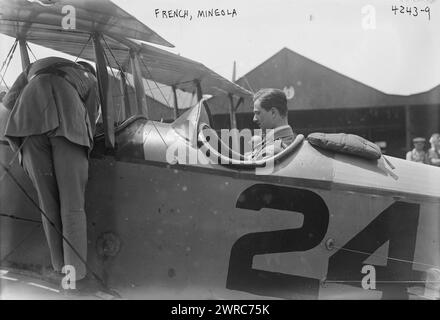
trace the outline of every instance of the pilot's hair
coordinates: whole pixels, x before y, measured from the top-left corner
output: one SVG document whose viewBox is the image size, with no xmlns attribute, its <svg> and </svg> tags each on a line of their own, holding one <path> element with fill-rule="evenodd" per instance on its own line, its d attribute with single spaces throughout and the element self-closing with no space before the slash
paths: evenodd
<svg viewBox="0 0 440 320">
<path fill-rule="evenodd" d="M 430 145 L 434 145 L 435 142 L 440 138 L 440 134 L 439 133 L 436 133 L 432 134 L 432 135 L 429 141 L 432 144 Z"/>
<path fill-rule="evenodd" d="M 89 71 L 96 77 L 96 71 L 94 67 L 89 63 L 85 61 L 78 61 L 80 62 L 76 62 L 79 64 Z"/>
<path fill-rule="evenodd" d="M 254 95 L 253 99 L 254 103 L 259 100 L 261 107 L 268 111 L 273 107 L 277 109 L 282 117 L 288 116 L 287 115 L 288 110 L 287 105 L 287 99 L 286 94 L 282 90 L 270 88 L 264 88 L 266 89 L 261 89 L 256 93 Z"/>
</svg>

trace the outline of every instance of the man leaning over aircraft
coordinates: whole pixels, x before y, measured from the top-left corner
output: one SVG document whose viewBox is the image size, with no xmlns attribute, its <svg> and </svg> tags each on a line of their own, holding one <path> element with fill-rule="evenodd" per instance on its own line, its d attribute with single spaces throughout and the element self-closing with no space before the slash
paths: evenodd
<svg viewBox="0 0 440 320">
<path fill-rule="evenodd" d="M 254 116 L 253 120 L 263 131 L 263 136 L 260 142 L 253 147 L 251 154 L 245 156 L 250 160 L 258 160 L 275 155 L 289 146 L 295 139 L 296 135 L 288 123 L 288 116 L 287 99 L 285 94 L 281 89 L 262 89 L 255 94 L 253 99 L 254 103 Z"/>
<path fill-rule="evenodd" d="M 99 105 L 98 101 L 97 82 L 94 68 L 86 62 L 75 63 L 66 59 L 55 57 L 50 57 L 35 61 L 19 76 L 3 100 L 4 106 L 11 111 L 6 127 L 5 135 L 14 151 L 20 152 L 22 165 L 36 188 L 40 207 L 50 220 L 42 217 L 43 225 L 50 252 L 53 269 L 60 277 L 63 266 L 71 265 L 75 268 L 77 288 L 81 290 L 81 283 L 88 283 L 86 266 L 51 224 L 51 221 L 83 258 L 86 262 L 87 254 L 87 241 L 86 218 L 84 209 L 85 199 L 85 189 L 88 178 L 88 161 L 89 153 L 92 148 L 96 117 Z"/>
</svg>

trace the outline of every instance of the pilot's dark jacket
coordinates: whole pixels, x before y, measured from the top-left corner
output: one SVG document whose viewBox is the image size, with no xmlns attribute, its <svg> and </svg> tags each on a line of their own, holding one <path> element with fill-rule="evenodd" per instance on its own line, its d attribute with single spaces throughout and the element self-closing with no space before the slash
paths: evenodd
<svg viewBox="0 0 440 320">
<path fill-rule="evenodd" d="M 29 66 L 17 79 L 3 100 L 4 107 L 12 111 L 6 126 L 5 136 L 10 142 L 13 149 L 17 149 L 20 143 L 20 137 L 32 136 L 50 132 L 51 136 L 62 136 L 74 143 L 91 149 L 93 145 L 93 138 L 96 114 L 98 105 L 97 100 L 96 80 L 93 74 L 81 66 L 63 58 L 49 57 L 37 61 Z M 56 72 L 51 68 L 58 65 Z"/>
<path fill-rule="evenodd" d="M 255 146 L 249 158 L 252 160 L 258 160 L 275 155 L 279 153 L 288 147 L 295 139 L 297 135 L 293 131 L 293 129 L 287 125 L 282 127 L 276 128 L 268 133 L 260 143 Z"/>
</svg>

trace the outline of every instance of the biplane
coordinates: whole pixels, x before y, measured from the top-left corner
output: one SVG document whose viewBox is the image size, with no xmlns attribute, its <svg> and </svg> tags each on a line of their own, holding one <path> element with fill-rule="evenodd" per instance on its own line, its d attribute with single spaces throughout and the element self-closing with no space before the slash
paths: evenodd
<svg viewBox="0 0 440 320">
<path fill-rule="evenodd" d="M 202 94 L 223 95 L 230 99 L 232 113 L 250 93 L 198 63 L 138 41 L 170 46 L 166 40 L 109 1 L 68 0 L 31 2 L 23 0 L 0 0 L 0 32 L 16 39 L 14 46 L 19 46 L 24 67 L 28 64 L 27 43 L 36 44 L 96 62 L 101 100 L 103 128 L 96 136 L 91 161 L 86 205 L 89 245 L 88 268 L 125 299 L 364 299 L 439 298 L 440 242 L 440 169 L 383 155 L 374 160 L 315 147 L 301 135 L 283 152 L 259 161 L 247 160 L 226 147 L 220 151 L 206 133 L 216 136 L 207 103 Z M 0 276 L 1 285 L 6 286 L 10 275 L 20 274 L 44 280 L 45 269 L 50 260 L 33 188 L 6 142 L 0 148 L 0 259 L 3 272 Z M 151 79 L 177 89 L 196 93 L 199 103 L 168 124 L 149 119 L 143 79 Z M 136 95 L 136 104 L 125 107 L 127 118 L 115 124 L 108 79 L 111 69 L 119 71 L 123 80 L 131 73 Z M 62 5 L 75 5 L 77 18 L 76 30 L 64 30 L 60 25 Z"/>
</svg>

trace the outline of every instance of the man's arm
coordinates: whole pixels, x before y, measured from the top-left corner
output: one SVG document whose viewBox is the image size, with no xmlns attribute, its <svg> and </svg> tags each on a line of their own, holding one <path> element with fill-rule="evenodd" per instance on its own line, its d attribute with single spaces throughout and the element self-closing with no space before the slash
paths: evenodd
<svg viewBox="0 0 440 320">
<path fill-rule="evenodd" d="M 27 78 L 27 74 L 26 72 L 22 72 L 19 77 L 18 77 L 9 91 L 5 96 L 3 99 L 3 103 L 6 108 L 11 111 L 13 108 L 22 91 L 28 83 Z"/>
</svg>

